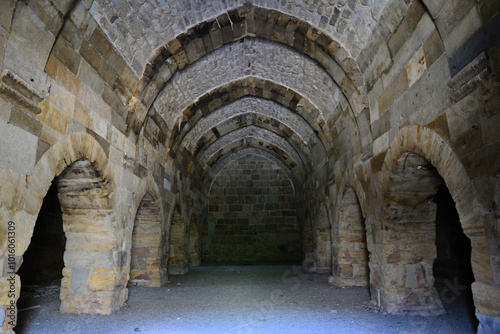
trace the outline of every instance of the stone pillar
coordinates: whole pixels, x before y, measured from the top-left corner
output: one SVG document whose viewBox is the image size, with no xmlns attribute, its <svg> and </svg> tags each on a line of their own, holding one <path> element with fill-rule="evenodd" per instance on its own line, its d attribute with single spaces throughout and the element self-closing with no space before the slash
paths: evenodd
<svg viewBox="0 0 500 334">
<path fill-rule="evenodd" d="M 321 273 L 326 273 L 330 274 L 332 270 L 332 253 L 331 232 L 329 219 L 324 204 L 320 204 L 320 208 L 316 223 L 316 227 L 314 230 L 314 260 L 316 264 L 316 272 Z"/>
<path fill-rule="evenodd" d="M 307 212 L 306 217 L 304 224 L 302 228 L 302 236 L 303 248 L 304 258 L 302 264 L 302 268 L 307 272 L 316 272 L 316 264 L 314 260 L 313 236 L 311 221 Z"/>
<path fill-rule="evenodd" d="M 339 223 L 337 226 L 337 230 L 334 234 L 336 238 L 333 243 L 333 253 L 334 259 L 332 275 L 329 281 L 337 286 L 345 287 L 352 286 L 368 286 L 368 254 L 366 240 L 366 234 L 364 226 L 364 219 L 355 193 L 353 189 L 349 188 L 344 195 L 339 211 Z"/>
<path fill-rule="evenodd" d="M 180 208 L 176 206 L 172 215 L 170 229 L 170 243 L 169 250 L 168 269 L 168 273 L 174 275 L 182 275 L 188 272 L 188 254 L 186 238 L 186 232 L 185 223 Z"/>
<path fill-rule="evenodd" d="M 67 238 L 66 249 L 64 256 L 64 265 L 60 296 L 61 302 L 60 312 L 67 313 L 109 314 L 124 305 L 128 295 L 126 287 L 128 279 L 128 268 L 123 267 L 126 262 L 126 252 L 120 251 L 116 239 L 112 211 L 99 210 L 95 212 L 63 209 L 63 217 L 65 233 Z"/>
<path fill-rule="evenodd" d="M 199 224 L 198 220 L 197 215 L 193 214 L 191 220 L 189 228 L 189 246 L 188 244 L 189 252 L 189 266 L 199 266 L 201 263 L 201 246 L 200 233 Z"/>
<path fill-rule="evenodd" d="M 126 286 L 130 269 L 126 267 L 127 259 L 127 253 L 122 250 L 120 239 L 124 234 L 116 220 L 112 202 L 113 194 L 90 161 L 86 160 L 78 160 L 66 168 L 56 179 L 60 202 L 63 214 L 63 228 L 67 239 L 64 257 L 64 265 L 60 296 L 62 313 L 70 313 L 109 314 L 125 304 L 128 294 Z"/>
<path fill-rule="evenodd" d="M 383 248 L 380 272 L 384 285 L 381 289 L 382 308 L 389 312 L 409 312 L 416 315 L 438 315 L 444 313 L 442 303 L 434 286 L 433 267 L 433 262 L 437 255 L 435 243 L 435 219 L 437 206 L 432 203 L 422 203 L 414 206 L 400 205 L 391 205 L 386 211 L 386 215 L 382 228 Z"/>
</svg>

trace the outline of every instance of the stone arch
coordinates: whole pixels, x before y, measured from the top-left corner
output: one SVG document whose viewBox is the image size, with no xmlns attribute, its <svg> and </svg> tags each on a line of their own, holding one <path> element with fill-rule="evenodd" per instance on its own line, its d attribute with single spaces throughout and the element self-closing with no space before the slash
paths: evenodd
<svg viewBox="0 0 500 334">
<path fill-rule="evenodd" d="M 268 124 L 281 129 L 285 129 L 290 134 L 297 137 L 297 141 L 312 146 L 318 145 L 325 149 L 316 133 L 306 121 L 296 113 L 272 100 L 256 97 L 249 96 L 243 97 L 231 103 L 226 104 L 203 117 L 187 132 L 182 141 L 182 145 L 190 152 L 196 149 L 195 143 L 200 141 L 200 139 L 212 136 L 209 132 L 221 127 L 225 128 L 233 122 L 236 123 L 240 118 L 247 119 L 250 117 L 257 120 L 263 124 Z"/>
<path fill-rule="evenodd" d="M 249 126 L 240 128 L 225 135 L 217 139 L 212 145 L 208 146 L 200 151 L 193 163 L 204 165 L 217 159 L 220 154 L 228 151 L 235 147 L 238 141 L 253 143 L 260 146 L 271 147 L 288 161 L 290 166 L 297 165 L 311 172 L 312 168 L 311 162 L 307 160 L 301 150 L 294 145 L 290 144 L 286 139 L 271 131 L 254 125 Z"/>
<path fill-rule="evenodd" d="M 334 238 L 333 243 L 333 284 L 344 287 L 351 286 L 367 286 L 369 277 L 368 262 L 368 254 L 366 236 L 365 221 L 357 195 L 352 187 L 347 187 L 340 202 L 338 222 L 333 233 Z"/>
<path fill-rule="evenodd" d="M 389 311 L 406 311 L 423 314 L 438 314 L 442 312 L 441 302 L 433 286 L 432 263 L 436 255 L 433 236 L 435 232 L 435 206 L 431 201 L 439 186 L 444 180 L 456 205 L 463 231 L 471 241 L 472 250 L 471 257 L 472 268 L 476 280 L 473 284 L 474 299 L 477 307 L 486 296 L 481 295 L 478 290 L 483 291 L 493 281 L 489 258 L 489 250 L 484 223 L 472 184 L 463 166 L 447 142 L 436 133 L 425 127 L 416 125 L 402 128 L 392 143 L 385 158 L 378 186 L 382 198 L 378 199 L 385 204 L 380 207 L 380 231 L 375 236 L 374 242 L 379 245 L 378 253 L 370 264 L 373 273 L 370 278 L 372 288 L 379 288 L 382 302 L 381 307 Z M 385 274 L 393 272 L 392 285 L 387 284 L 389 278 Z M 414 182 L 419 177 L 421 182 Z M 403 238 L 411 238 L 404 242 Z"/>
<path fill-rule="evenodd" d="M 354 59 L 350 58 L 349 53 L 326 33 L 319 30 L 308 23 L 300 19 L 281 12 L 264 8 L 243 6 L 222 14 L 217 17 L 198 24 L 182 34 L 172 39 L 158 49 L 146 66 L 132 102 L 132 109 L 136 109 L 141 114 L 145 115 L 158 95 L 165 85 L 177 71 L 193 63 L 207 54 L 225 45 L 249 36 L 274 41 L 291 47 L 315 60 L 328 72 L 341 88 L 356 115 L 364 109 L 365 103 L 362 96 L 365 90 L 362 76 Z M 265 29 L 254 28 L 261 20 Z M 220 33 L 225 30 L 224 39 Z"/>
<path fill-rule="evenodd" d="M 170 213 L 169 224 L 170 231 L 169 236 L 168 268 L 168 273 L 171 275 L 182 275 L 186 273 L 189 265 L 188 252 L 187 228 L 181 208 L 180 201 L 176 201 L 172 206 Z"/>
<path fill-rule="evenodd" d="M 167 275 L 165 237 L 163 213 L 163 207 L 161 201 L 161 197 L 156 184 L 150 175 L 139 185 L 139 197 L 141 200 L 137 207 L 131 239 L 131 247 L 130 276 L 129 285 L 139 285 L 149 287 L 158 287 L 166 283 L 168 277 Z"/>
<path fill-rule="evenodd" d="M 181 111 L 178 117 L 177 125 L 173 127 L 171 132 L 168 146 L 170 149 L 169 154 L 173 157 L 180 152 L 179 148 L 182 141 L 187 132 L 204 116 L 214 111 L 224 105 L 246 96 L 254 96 L 275 101 L 297 114 L 307 122 L 314 130 L 321 140 L 324 147 L 329 147 L 328 143 L 332 140 L 325 121 L 321 118 L 321 113 L 318 108 L 311 103 L 307 98 L 289 88 L 268 80 L 256 77 L 246 77 L 227 83 L 213 89 L 199 98 Z"/>
<path fill-rule="evenodd" d="M 63 225 L 67 240 L 64 261 L 65 265 L 61 287 L 61 313 L 93 313 L 108 314 L 124 304 L 127 297 L 127 292 L 123 264 L 120 260 L 116 228 L 114 224 L 114 197 L 115 187 L 106 152 L 95 138 L 85 133 L 77 133 L 67 137 L 52 146 L 40 159 L 31 174 L 27 176 L 27 181 L 20 207 L 28 218 L 19 222 L 19 234 L 29 237 L 19 239 L 18 248 L 19 256 L 24 253 L 29 243 L 29 238 L 32 234 L 35 221 L 46 193 L 53 180 L 55 180 L 63 213 Z M 96 233 L 88 234 L 89 227 Z"/>
<path fill-rule="evenodd" d="M 316 223 L 313 227 L 314 247 L 314 260 L 316 264 L 316 271 L 319 273 L 331 273 L 332 267 L 332 253 L 331 230 L 331 225 L 330 220 L 326 206 L 324 202 L 319 204 L 319 211 L 316 219 Z"/>
<path fill-rule="evenodd" d="M 55 144 L 40 158 L 31 174 L 27 176 L 27 182 L 26 189 L 19 208 L 31 215 L 35 215 L 39 212 L 43 199 L 51 184 L 53 179 L 63 171 L 69 165 L 79 159 L 85 159 L 92 163 L 101 176 L 103 180 L 110 188 L 114 187 L 113 179 L 111 170 L 108 165 L 108 154 L 94 137 L 86 133 L 77 133 L 68 136 Z M 25 248 L 24 246 L 21 251 L 24 252 Z"/>
<path fill-rule="evenodd" d="M 231 132 L 250 126 L 255 126 L 268 131 L 273 132 L 277 135 L 283 138 L 299 153 L 303 153 L 305 156 L 305 160 L 311 160 L 312 153 L 310 148 L 305 140 L 301 138 L 299 134 L 291 129 L 286 125 L 273 118 L 259 115 L 255 113 L 246 113 L 227 120 L 221 124 L 218 124 L 207 130 L 203 136 L 199 138 L 194 147 L 193 156 L 193 160 L 195 159 L 195 155 L 205 146 L 209 146 L 221 137 Z"/>
<path fill-rule="evenodd" d="M 293 174 L 299 175 L 299 168 L 297 162 L 276 145 L 267 141 L 263 141 L 251 136 L 250 140 L 238 139 L 238 141 L 232 143 L 225 146 L 216 152 L 210 158 L 207 162 L 207 167 L 215 165 L 219 160 L 224 158 L 229 155 L 234 153 L 239 150 L 251 147 L 259 149 L 268 152 L 272 154 L 282 161 L 291 170 Z M 193 169 L 190 173 L 193 173 L 203 166 L 200 163 L 199 167 Z M 206 170 L 201 172 L 202 179 L 208 172 Z"/>
<path fill-rule="evenodd" d="M 299 175 L 293 174 L 286 163 L 285 163 L 279 158 L 267 151 L 261 149 L 249 147 L 241 149 L 218 160 L 208 171 L 204 176 L 203 181 L 204 187 L 203 185 L 204 193 L 206 194 L 217 174 L 223 169 L 230 163 L 235 160 L 251 154 L 252 155 L 261 156 L 267 159 L 272 161 L 280 167 L 287 175 L 290 180 L 292 180 L 292 184 L 296 193 L 302 180 Z"/>
</svg>

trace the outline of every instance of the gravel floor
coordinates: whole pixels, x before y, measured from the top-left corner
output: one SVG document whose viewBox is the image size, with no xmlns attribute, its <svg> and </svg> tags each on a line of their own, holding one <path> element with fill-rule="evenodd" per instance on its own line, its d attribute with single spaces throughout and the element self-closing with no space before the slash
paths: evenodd
<svg viewBox="0 0 500 334">
<path fill-rule="evenodd" d="M 291 271 L 288 267 L 244 267 L 200 267 L 183 276 L 171 276 L 169 285 L 159 288 L 130 287 L 128 304 L 110 316 L 59 314 L 58 309 L 60 304 L 57 285 L 23 291 L 20 309 L 37 305 L 41 307 L 20 312 L 16 333 L 93 333 L 255 333 L 450 333 L 475 333 L 475 328 L 465 298 L 454 298 L 446 305 L 447 315 L 431 317 L 385 315 L 363 306 L 370 299 L 366 288 L 335 288 L 327 283 L 327 275 L 309 274 Z"/>
</svg>

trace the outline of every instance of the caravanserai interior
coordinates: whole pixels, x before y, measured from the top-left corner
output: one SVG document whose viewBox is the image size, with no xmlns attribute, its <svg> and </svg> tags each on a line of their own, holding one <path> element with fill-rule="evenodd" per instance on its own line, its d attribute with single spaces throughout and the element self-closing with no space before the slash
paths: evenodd
<svg viewBox="0 0 500 334">
<path fill-rule="evenodd" d="M 354 307 L 360 315 L 353 323 L 362 326 L 387 321 L 384 333 L 418 333 L 405 327 L 417 319 L 426 333 L 440 332 L 436 324 L 454 312 L 450 304 L 470 308 L 470 332 L 500 334 L 500 0 L 0 0 L 0 313 L 1 333 L 23 333 L 23 327 L 34 333 L 155 333 L 256 332 L 308 332 L 297 323 L 306 321 L 312 333 L 373 333 L 374 327 L 348 327 L 342 307 Z M 259 317 L 238 317 L 239 305 L 254 294 L 273 307 L 255 304 Z M 155 327 L 129 325 L 157 313 Z M 239 301 L 222 303 L 227 293 L 235 298 L 254 285 L 255 290 Z M 93 320 L 114 324 L 109 329 L 92 329 Z M 51 291 L 55 299 L 47 302 L 33 291 Z M 210 310 L 226 317 L 217 324 L 210 322 Z M 308 305 L 286 314 L 287 308 L 307 300 Z M 175 295 L 181 287 L 190 287 L 181 298 Z M 139 310 L 132 306 L 142 297 L 145 302 Z M 190 323 L 183 323 L 181 314 L 189 314 Z M 329 313 L 311 314 L 324 306 Z M 46 329 L 59 322 L 59 330 Z"/>
</svg>

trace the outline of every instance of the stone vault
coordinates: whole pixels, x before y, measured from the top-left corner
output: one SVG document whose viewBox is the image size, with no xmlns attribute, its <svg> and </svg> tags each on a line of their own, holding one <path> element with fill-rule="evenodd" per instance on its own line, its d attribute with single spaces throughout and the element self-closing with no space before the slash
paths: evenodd
<svg viewBox="0 0 500 334">
<path fill-rule="evenodd" d="M 436 239 L 437 231 L 448 231 L 439 224 L 439 195 L 446 187 L 468 246 L 473 280 L 471 285 L 480 332 L 488 333 L 500 329 L 500 25 L 498 0 L 332 0 L 328 1 L 244 0 L 141 0 L 5 0 L 0 2 L 0 311 L 1 333 L 13 333 L 16 322 L 16 303 L 20 293 L 23 256 L 38 237 L 34 234 L 44 199 L 56 191 L 65 243 L 61 276 L 61 312 L 109 314 L 123 306 L 128 297 L 127 285 L 162 286 L 170 275 L 182 274 L 203 262 L 298 262 L 305 270 L 331 274 L 330 282 L 338 286 L 363 286 L 370 289 L 372 306 L 386 311 L 426 315 L 443 313 L 443 305 L 435 286 L 434 263 L 443 262 L 444 247 Z"/>
</svg>

